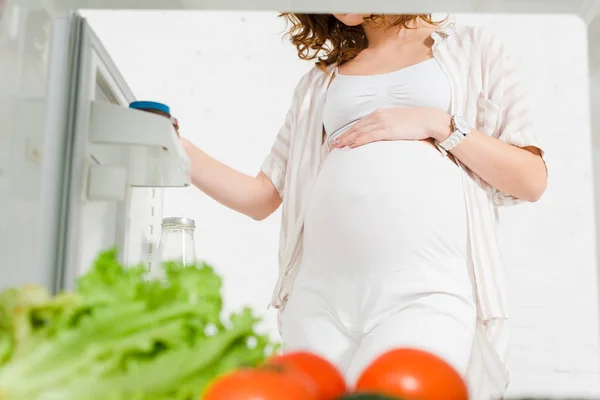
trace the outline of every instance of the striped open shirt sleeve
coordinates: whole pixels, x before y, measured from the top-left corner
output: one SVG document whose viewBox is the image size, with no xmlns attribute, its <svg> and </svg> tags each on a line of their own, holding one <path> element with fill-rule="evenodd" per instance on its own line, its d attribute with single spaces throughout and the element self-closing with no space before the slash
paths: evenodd
<svg viewBox="0 0 600 400">
<path fill-rule="evenodd" d="M 542 145 L 534 132 L 531 113 L 517 67 L 499 39 L 488 33 L 483 33 L 481 45 L 484 49 L 484 78 L 488 99 L 498 107 L 498 119 L 493 135 L 500 140 L 518 147 L 535 147 L 544 155 Z M 496 205 L 507 206 L 522 203 L 523 201 L 509 194 L 494 189 L 493 198 Z"/>
<path fill-rule="evenodd" d="M 298 89 L 295 89 L 291 106 L 286 115 L 285 120 L 277 135 L 269 153 L 262 164 L 261 170 L 270 180 L 283 199 L 286 172 L 288 167 L 288 162 L 292 131 L 295 122 L 296 114 L 296 100 Z"/>
</svg>

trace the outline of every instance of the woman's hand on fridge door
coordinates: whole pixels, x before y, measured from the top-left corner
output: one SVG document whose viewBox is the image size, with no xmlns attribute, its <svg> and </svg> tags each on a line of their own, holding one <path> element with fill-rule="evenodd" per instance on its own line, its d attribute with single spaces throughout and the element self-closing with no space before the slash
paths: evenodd
<svg viewBox="0 0 600 400">
<path fill-rule="evenodd" d="M 256 220 L 263 220 L 272 214 L 280 205 L 282 201 L 279 193 L 269 178 L 262 171 L 255 177 L 242 173 L 211 157 L 184 137 L 180 137 L 182 145 L 192 163 L 192 183 L 203 192 L 218 202 L 229 208 L 248 216 Z"/>
</svg>

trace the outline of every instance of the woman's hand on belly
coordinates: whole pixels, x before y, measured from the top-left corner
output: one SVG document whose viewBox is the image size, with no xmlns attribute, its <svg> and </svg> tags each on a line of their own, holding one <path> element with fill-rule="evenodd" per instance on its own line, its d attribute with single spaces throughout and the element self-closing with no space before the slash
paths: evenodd
<svg viewBox="0 0 600 400">
<path fill-rule="evenodd" d="M 440 120 L 432 117 L 444 111 L 432 108 L 420 107 L 397 107 L 395 108 L 379 109 L 368 115 L 357 122 L 349 129 L 332 142 L 332 148 L 345 148 L 343 147 L 355 148 L 372 142 L 381 141 L 410 140 L 420 140 L 425 141 L 431 138 L 435 130 L 430 121 Z"/>
</svg>

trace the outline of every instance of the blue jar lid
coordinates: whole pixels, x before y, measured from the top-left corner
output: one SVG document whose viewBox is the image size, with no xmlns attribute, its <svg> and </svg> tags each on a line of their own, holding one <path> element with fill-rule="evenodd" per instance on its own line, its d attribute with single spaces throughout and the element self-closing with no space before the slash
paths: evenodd
<svg viewBox="0 0 600 400">
<path fill-rule="evenodd" d="M 170 107 L 165 104 L 157 102 L 147 101 L 137 101 L 130 103 L 129 108 L 136 109 L 148 109 L 160 111 L 165 113 L 170 114 Z"/>
</svg>

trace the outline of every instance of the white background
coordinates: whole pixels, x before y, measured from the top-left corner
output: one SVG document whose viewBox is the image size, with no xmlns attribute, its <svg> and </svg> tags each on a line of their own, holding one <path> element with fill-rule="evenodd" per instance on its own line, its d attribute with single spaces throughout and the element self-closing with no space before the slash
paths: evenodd
<svg viewBox="0 0 600 400">
<path fill-rule="evenodd" d="M 587 68 L 587 35 L 583 21 L 567 16 L 530 16 L 459 15 L 452 17 L 460 23 L 472 23 L 488 27 L 500 35 L 520 65 L 535 113 L 538 131 L 546 147 L 550 176 L 548 191 L 540 203 L 503 210 L 501 215 L 504 253 L 509 271 L 513 335 L 510 368 L 512 376 L 510 395 L 600 396 L 600 362 L 598 340 L 598 277 L 596 266 Z M 280 36 L 286 26 L 276 13 L 240 12 L 85 12 L 88 18 L 138 98 L 167 102 L 180 122 L 181 133 L 216 158 L 248 174 L 256 174 L 284 118 L 294 85 L 311 64 L 297 60 L 294 48 Z M 196 238 L 198 256 L 214 265 L 225 280 L 225 301 L 231 310 L 248 304 L 265 316 L 264 327 L 274 333 L 275 315 L 265 310 L 276 278 L 279 212 L 260 224 L 224 208 L 194 188 L 168 190 L 165 194 L 165 216 L 187 216 L 195 219 L 197 224 Z"/>
</svg>

